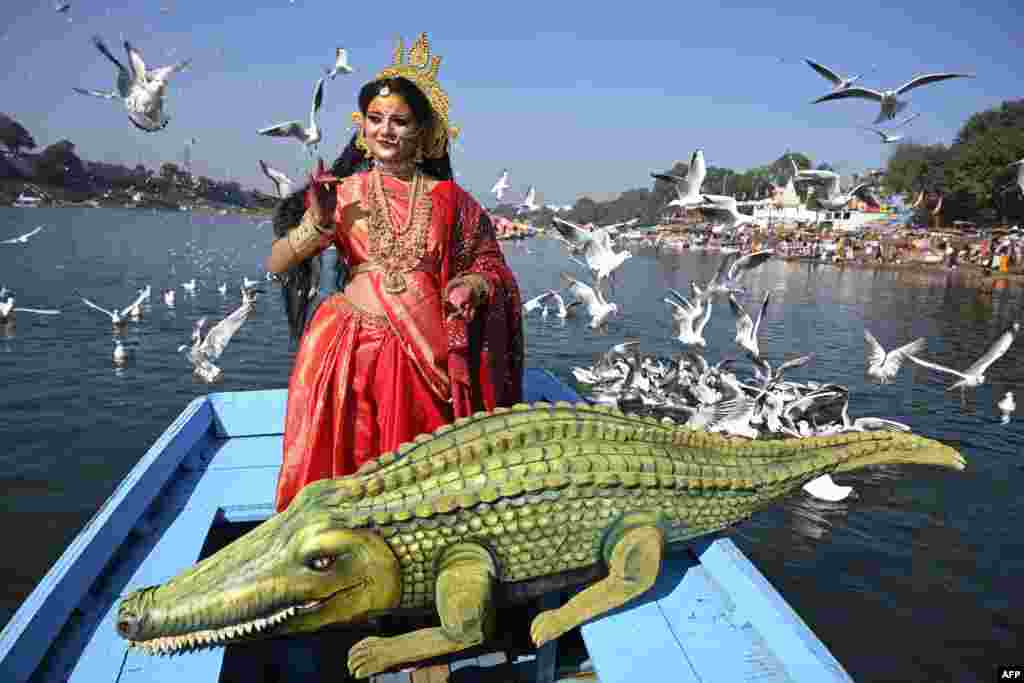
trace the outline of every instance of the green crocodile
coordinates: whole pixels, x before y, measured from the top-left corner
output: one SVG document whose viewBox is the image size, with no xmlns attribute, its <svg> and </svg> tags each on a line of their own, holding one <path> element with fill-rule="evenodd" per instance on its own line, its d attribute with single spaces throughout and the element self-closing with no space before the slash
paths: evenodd
<svg viewBox="0 0 1024 683">
<path fill-rule="evenodd" d="M 121 601 L 115 628 L 130 644 L 154 654 L 170 654 L 239 641 L 306 631 L 411 608 L 436 608 L 441 625 L 390 638 L 368 637 L 350 648 L 347 667 L 360 678 L 403 664 L 456 652 L 481 643 L 494 631 L 494 604 L 538 586 L 547 591 L 565 576 L 592 583 L 561 607 L 541 613 L 532 623 L 531 636 L 538 646 L 650 589 L 657 577 L 664 548 L 730 526 L 775 503 L 815 477 L 880 464 L 926 464 L 964 470 L 965 460 L 953 449 L 934 440 L 901 432 L 854 432 L 815 438 L 760 441 L 696 431 L 595 406 L 539 403 L 475 414 L 416 439 L 351 476 L 315 482 L 305 487 L 286 510 L 164 584 L 135 591 Z"/>
</svg>

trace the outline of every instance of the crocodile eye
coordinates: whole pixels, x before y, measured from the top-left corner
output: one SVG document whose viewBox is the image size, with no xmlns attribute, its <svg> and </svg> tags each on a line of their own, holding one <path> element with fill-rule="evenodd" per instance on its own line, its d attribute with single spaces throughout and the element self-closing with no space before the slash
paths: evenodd
<svg viewBox="0 0 1024 683">
<path fill-rule="evenodd" d="M 336 557 L 329 555 L 318 555 L 320 556 L 315 556 L 307 560 L 307 567 L 316 571 L 324 571 L 330 568 L 336 562 Z"/>
</svg>

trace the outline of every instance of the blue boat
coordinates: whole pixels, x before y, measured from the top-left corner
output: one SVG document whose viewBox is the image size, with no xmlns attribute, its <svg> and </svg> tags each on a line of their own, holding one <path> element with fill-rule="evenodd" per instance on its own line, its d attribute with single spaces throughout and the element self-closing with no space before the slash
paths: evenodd
<svg viewBox="0 0 1024 683">
<path fill-rule="evenodd" d="M 36 587 L 0 634 L 0 681 L 11 683 L 70 681 L 74 683 L 194 683 L 346 680 L 345 656 L 334 649 L 330 672 L 311 665 L 306 637 L 283 638 L 253 646 L 232 646 L 169 658 L 130 649 L 114 630 L 117 600 L 131 590 L 165 581 L 273 514 L 273 499 L 281 456 L 286 390 L 209 393 L 192 401 L 127 475 Z M 804 682 L 853 681 L 840 664 L 751 562 L 727 537 L 705 537 L 667 556 L 663 571 L 652 591 L 621 608 L 580 627 L 581 636 L 598 681 L 605 683 L 670 680 L 676 683 L 704 683 L 721 681 Z M 374 676 L 375 683 L 418 683 L 446 681 L 555 681 L 558 642 L 515 657 L 514 649 L 495 642 L 419 668 Z M 547 370 L 529 369 L 526 374 L 527 401 L 582 400 Z M 260 678 L 260 667 L 248 662 L 258 654 L 273 660 L 286 677 Z M 533 610 L 557 606 L 569 593 L 545 595 Z"/>
</svg>

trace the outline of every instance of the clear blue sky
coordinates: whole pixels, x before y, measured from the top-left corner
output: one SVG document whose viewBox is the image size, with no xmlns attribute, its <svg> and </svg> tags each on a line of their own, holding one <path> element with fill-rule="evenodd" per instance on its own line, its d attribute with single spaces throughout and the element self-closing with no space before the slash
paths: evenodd
<svg viewBox="0 0 1024 683">
<path fill-rule="evenodd" d="M 665 169 L 700 145 L 709 164 L 742 170 L 775 159 L 788 148 L 840 166 L 846 173 L 881 164 L 887 152 L 871 133 L 855 129 L 874 120 L 877 104 L 852 100 L 809 105 L 831 86 L 799 60 L 809 56 L 847 75 L 879 67 L 862 82 L 869 87 L 895 87 L 917 74 L 935 71 L 973 71 L 978 77 L 932 85 L 910 92 L 911 110 L 924 113 L 907 128 L 917 140 L 949 142 L 969 114 L 1021 96 L 1020 5 L 1009 0 L 964 4 L 947 0 L 911 0 L 901 6 L 873 1 L 759 4 L 672 2 L 583 3 L 567 2 L 468 3 L 324 0 L 138 0 L 116 4 L 90 0 L 74 0 L 69 21 L 55 12 L 52 0 L 5 0 L 0 38 L 0 109 L 23 123 L 43 147 L 64 137 L 74 141 L 82 158 L 155 167 L 167 160 L 182 162 L 185 139 L 199 138 L 192 155 L 194 172 L 272 191 L 258 169 L 258 158 L 299 178 L 310 165 L 298 142 L 256 136 L 257 128 L 306 115 L 314 83 L 339 46 L 346 47 L 357 72 L 328 83 L 320 119 L 326 135 L 320 151 L 329 164 L 347 140 L 358 87 L 389 62 L 396 35 L 410 39 L 425 30 L 442 58 L 441 78 L 452 102 L 452 120 L 463 128 L 462 147 L 453 154 L 458 180 L 487 206 L 494 204 L 487 192 L 504 166 L 516 191 L 535 183 L 544 203 L 573 203 L 582 193 L 602 198 L 625 189 L 651 186 L 650 171 Z M 171 80 L 167 109 L 172 119 L 166 130 L 148 135 L 130 125 L 120 104 L 72 93 L 71 87 L 112 89 L 116 71 L 89 42 L 93 33 L 103 36 L 116 55 L 122 56 L 121 35 L 133 41 L 151 67 L 191 57 L 192 68 Z"/>
</svg>

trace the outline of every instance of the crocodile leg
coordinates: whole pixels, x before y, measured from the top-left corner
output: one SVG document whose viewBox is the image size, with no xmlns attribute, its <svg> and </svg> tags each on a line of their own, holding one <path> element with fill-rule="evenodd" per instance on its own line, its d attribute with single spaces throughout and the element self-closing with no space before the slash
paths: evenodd
<svg viewBox="0 0 1024 683">
<path fill-rule="evenodd" d="M 542 612 L 533 621 L 531 628 L 532 639 L 538 647 L 557 638 L 573 628 L 593 618 L 622 605 L 645 592 L 653 586 L 659 573 L 664 543 L 664 533 L 655 526 L 633 527 L 625 532 L 613 547 L 609 563 L 609 576 L 585 589 L 559 608 Z"/>
<path fill-rule="evenodd" d="M 481 643 L 493 633 L 494 613 L 492 606 L 492 590 L 497 571 L 494 561 L 486 549 L 471 543 L 463 543 L 450 547 L 442 557 L 435 586 L 436 600 L 442 626 L 417 630 L 410 633 L 388 638 L 368 637 L 355 644 L 348 654 L 348 669 L 357 678 L 364 678 L 403 663 L 419 661 L 463 650 Z"/>
</svg>

